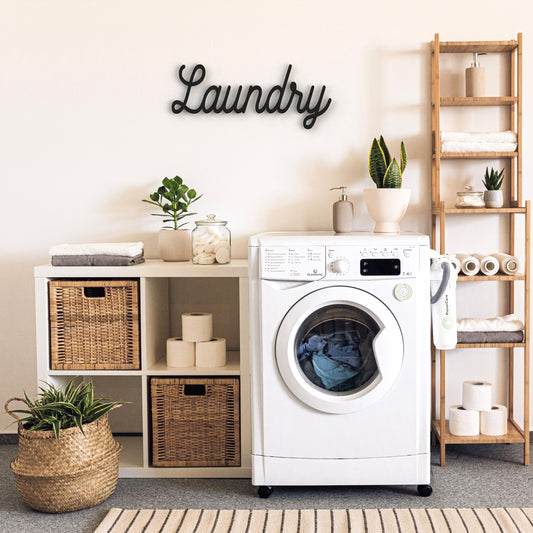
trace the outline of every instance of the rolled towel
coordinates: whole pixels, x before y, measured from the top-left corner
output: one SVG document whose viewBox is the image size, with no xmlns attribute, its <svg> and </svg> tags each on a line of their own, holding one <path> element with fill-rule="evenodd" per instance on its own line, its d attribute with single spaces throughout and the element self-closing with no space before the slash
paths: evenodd
<svg viewBox="0 0 533 533">
<path fill-rule="evenodd" d="M 480 270 L 483 274 L 488 275 L 495 275 L 499 271 L 500 265 L 498 259 L 491 255 L 479 254 L 480 253 L 475 253 L 471 254 L 480 262 Z"/>
<path fill-rule="evenodd" d="M 469 318 L 457 319 L 457 331 L 520 331 L 524 329 L 524 323 L 513 314 L 508 315 L 484 319 Z"/>
<path fill-rule="evenodd" d="M 454 142 L 480 142 L 503 143 L 517 143 L 517 135 L 514 131 L 482 132 L 449 132 L 441 131 L 441 142 L 445 142 L 449 141 Z"/>
<path fill-rule="evenodd" d="M 135 257 L 143 254 L 143 242 L 120 242 L 118 243 L 94 243 L 72 244 L 62 244 L 51 247 L 49 252 L 51 256 L 82 255 L 113 255 L 129 257 Z"/>
<path fill-rule="evenodd" d="M 512 275 L 517 273 L 520 267 L 519 260 L 514 256 L 508 254 L 500 253 L 490 254 L 494 257 L 499 261 L 500 265 L 500 272 L 504 274 Z"/>
<path fill-rule="evenodd" d="M 456 256 L 460 262 L 461 266 L 461 272 L 466 275 L 471 276 L 478 274 L 480 268 L 480 264 L 479 260 L 475 257 L 466 253 L 457 253 Z"/>
<path fill-rule="evenodd" d="M 443 141 L 441 144 L 441 149 L 442 153 L 451 152 L 465 153 L 470 152 L 512 152 L 516 151 L 517 143 L 491 142 L 481 142 Z"/>
<path fill-rule="evenodd" d="M 457 273 L 458 275 L 461 271 L 461 261 L 455 256 L 451 256 L 450 261 L 451 264 L 454 269 Z"/>
</svg>

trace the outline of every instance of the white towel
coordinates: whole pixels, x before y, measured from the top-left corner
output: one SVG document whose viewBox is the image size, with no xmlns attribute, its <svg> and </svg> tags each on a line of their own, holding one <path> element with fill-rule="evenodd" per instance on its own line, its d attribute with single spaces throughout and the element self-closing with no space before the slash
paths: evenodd
<svg viewBox="0 0 533 533">
<path fill-rule="evenodd" d="M 485 319 L 466 318 L 457 320 L 457 331 L 520 331 L 524 329 L 524 325 L 522 321 L 516 318 L 515 314 L 510 314 L 508 315 Z"/>
<path fill-rule="evenodd" d="M 80 255 L 113 255 L 130 257 L 134 257 L 143 253 L 143 242 L 124 242 L 122 243 L 95 243 L 73 244 L 62 244 L 51 247 L 49 252 L 51 256 Z"/>
<path fill-rule="evenodd" d="M 517 143 L 509 142 L 494 142 L 482 141 L 478 142 L 470 141 L 443 141 L 441 144 L 441 152 L 458 152 L 462 153 L 469 152 L 512 152 L 516 151 Z"/>
<path fill-rule="evenodd" d="M 497 253 L 492 254 L 500 263 L 500 269 L 501 273 L 506 274 L 512 275 L 517 273 L 520 267 L 520 262 L 516 256 L 512 256 L 508 254 Z"/>
<path fill-rule="evenodd" d="M 441 131 L 441 142 L 445 142 L 449 141 L 454 142 L 474 142 L 509 143 L 517 143 L 517 137 L 516 133 L 512 131 L 494 132 L 476 132 L 472 133 L 464 132 L 449 132 Z"/>
</svg>

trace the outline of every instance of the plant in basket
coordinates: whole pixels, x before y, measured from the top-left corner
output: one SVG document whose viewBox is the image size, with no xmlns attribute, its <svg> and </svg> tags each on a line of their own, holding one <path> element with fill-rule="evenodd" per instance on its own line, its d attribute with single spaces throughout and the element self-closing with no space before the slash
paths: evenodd
<svg viewBox="0 0 533 533">
<path fill-rule="evenodd" d="M 107 418 L 108 411 L 125 403 L 95 397 L 92 381 L 76 384 L 73 379 L 62 389 L 50 384 L 39 388 L 38 398 L 32 401 L 24 392 L 24 398 L 12 398 L 5 403 L 6 412 L 17 420 L 19 437 L 18 454 L 11 464 L 20 497 L 29 506 L 40 511 L 57 513 L 82 509 L 101 503 L 114 492 L 118 479 L 118 462 L 121 445 L 114 440 Z M 26 404 L 26 409 L 9 409 L 9 403 L 18 400 Z"/>
</svg>

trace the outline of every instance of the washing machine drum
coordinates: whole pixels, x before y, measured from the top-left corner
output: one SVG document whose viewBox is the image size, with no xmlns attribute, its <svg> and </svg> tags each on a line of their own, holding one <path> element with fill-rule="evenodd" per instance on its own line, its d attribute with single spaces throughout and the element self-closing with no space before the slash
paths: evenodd
<svg viewBox="0 0 533 533">
<path fill-rule="evenodd" d="M 399 375 L 404 355 L 404 346 L 401 331 L 397 321 L 388 307 L 376 297 L 361 289 L 337 286 L 319 289 L 303 297 L 288 311 L 279 327 L 276 340 L 276 359 L 279 371 L 285 384 L 300 401 L 317 410 L 329 413 L 351 413 L 366 408 L 382 399 L 392 388 Z"/>
</svg>

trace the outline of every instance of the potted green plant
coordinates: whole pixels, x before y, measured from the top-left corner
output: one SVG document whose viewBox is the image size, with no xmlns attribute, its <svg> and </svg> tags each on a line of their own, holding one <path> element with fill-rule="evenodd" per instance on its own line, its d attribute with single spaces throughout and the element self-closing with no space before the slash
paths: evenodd
<svg viewBox="0 0 533 533">
<path fill-rule="evenodd" d="M 182 219 L 195 214 L 188 211 L 190 205 L 200 199 L 202 195 L 198 196 L 196 191 L 184 184 L 182 177 L 176 176 L 172 178 L 164 177 L 162 184 L 156 191 L 149 195 L 149 199 L 142 200 L 161 209 L 162 213 L 152 213 L 153 216 L 163 217 L 163 223 L 167 224 L 159 231 L 159 253 L 164 261 L 188 261 L 191 256 L 191 233 L 189 229 L 182 229 L 188 223 Z"/>
<path fill-rule="evenodd" d="M 21 499 L 29 506 L 40 511 L 55 513 L 84 509 L 101 503 L 114 492 L 118 479 L 118 462 L 121 445 L 114 440 L 107 418 L 108 412 L 124 402 L 110 402 L 103 398 L 95 398 L 92 381 L 76 384 L 73 379 L 62 389 L 50 384 L 40 387 L 38 398 L 32 401 L 24 392 L 24 398 L 12 398 L 5 403 L 5 411 L 18 421 L 18 456 L 10 463 Z M 26 409 L 9 409 L 9 403 L 19 401 L 26 404 Z"/>
<path fill-rule="evenodd" d="M 491 208 L 499 208 L 503 206 L 503 192 L 501 188 L 504 176 L 504 169 L 498 172 L 492 167 L 489 173 L 489 170 L 487 166 L 484 176 L 483 183 L 486 189 L 483 196 L 485 206 Z"/>
<path fill-rule="evenodd" d="M 383 136 L 378 140 L 374 138 L 370 149 L 368 166 L 370 175 L 376 186 L 372 189 L 364 189 L 364 198 L 370 214 L 376 222 L 374 232 L 379 233 L 399 233 L 399 222 L 406 212 L 410 196 L 410 189 L 402 189 L 402 178 L 407 162 L 407 155 L 403 140 L 400 146 L 400 164 L 391 156 Z"/>
</svg>

